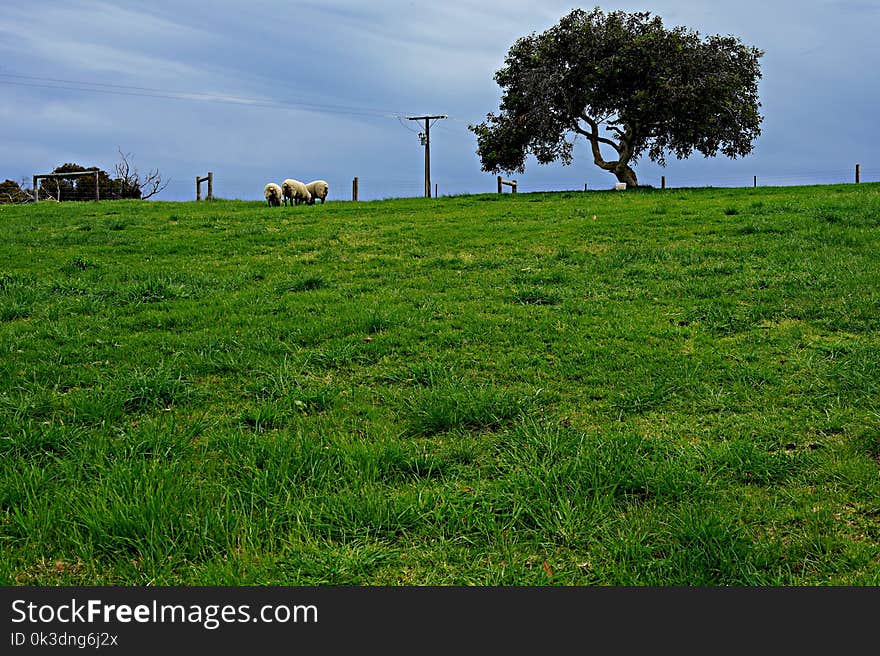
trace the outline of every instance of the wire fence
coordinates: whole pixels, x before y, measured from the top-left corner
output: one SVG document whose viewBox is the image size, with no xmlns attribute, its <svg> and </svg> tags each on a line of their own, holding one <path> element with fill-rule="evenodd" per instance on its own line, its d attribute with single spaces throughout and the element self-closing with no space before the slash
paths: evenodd
<svg viewBox="0 0 880 656">
<path fill-rule="evenodd" d="M 418 197 L 424 194 L 424 180 L 399 178 L 359 177 L 359 200 L 376 200 L 405 197 Z M 214 198 L 234 200 L 264 200 L 263 190 L 267 182 L 275 182 L 281 185 L 282 179 L 266 179 L 258 178 L 259 182 L 251 183 L 237 179 L 225 179 L 221 172 L 214 172 Z M 195 200 L 195 182 L 194 181 L 171 180 L 162 196 L 156 200 Z M 352 200 L 353 178 L 341 178 L 330 176 L 320 178 L 327 181 L 329 186 L 329 200 Z M 312 180 L 299 178 L 304 182 Z"/>
<path fill-rule="evenodd" d="M 772 173 L 756 174 L 751 176 L 731 175 L 713 176 L 709 178 L 690 173 L 681 175 L 665 175 L 665 183 L 667 187 L 697 187 L 701 186 L 724 187 L 771 186 L 799 186 L 855 183 L 855 168 L 848 170 L 808 170 L 785 173 Z M 880 168 L 869 168 L 859 167 L 859 182 L 875 182 L 880 181 Z M 661 186 L 651 181 L 656 186 Z"/>
<path fill-rule="evenodd" d="M 855 183 L 855 168 L 826 170 L 804 170 L 787 173 L 767 173 L 755 175 L 700 175 L 696 173 L 665 173 L 658 175 L 640 175 L 640 185 L 666 189 L 710 187 L 729 188 L 828 185 Z M 425 178 L 414 177 L 410 178 L 399 177 L 389 178 L 369 176 L 358 176 L 358 201 L 425 196 Z M 572 179 L 523 175 L 511 177 L 518 180 L 518 192 L 585 191 L 613 189 L 616 179 L 608 173 L 598 173 L 603 177 L 577 181 Z M 497 176 L 493 174 L 481 174 L 477 176 L 436 177 L 431 180 L 431 196 L 451 196 L 497 192 Z M 245 200 L 262 200 L 262 185 L 253 185 L 237 180 L 225 180 L 215 173 L 215 197 Z M 331 200 L 353 200 L 353 178 L 327 177 Z M 880 167 L 859 167 L 859 183 L 880 182 Z M 170 195 L 179 196 L 178 192 L 189 186 L 188 199 L 194 198 L 193 182 L 172 182 L 168 188 L 175 187 Z"/>
<path fill-rule="evenodd" d="M 716 175 L 688 172 L 640 173 L 639 185 L 666 189 L 710 187 L 728 188 L 827 185 L 855 183 L 855 167 L 848 169 L 807 169 L 784 173 L 762 173 L 751 175 L 725 173 Z M 358 200 L 363 201 L 402 198 L 424 197 L 425 191 L 425 179 L 417 174 L 410 177 L 384 177 L 370 174 L 366 176 L 333 176 L 321 178 L 328 181 L 330 189 L 329 201 L 353 201 L 353 179 L 358 178 Z M 615 176 L 598 170 L 588 178 L 580 181 L 573 177 L 544 176 L 539 173 L 509 176 L 518 181 L 518 193 L 536 192 L 609 190 L 614 188 Z M 497 192 L 497 176 L 493 174 L 462 175 L 444 176 L 442 170 L 431 182 L 431 196 L 454 196 Z M 264 201 L 263 190 L 266 181 L 256 173 L 226 178 L 221 171 L 213 174 L 213 194 L 216 199 Z M 167 186 L 152 199 L 176 202 L 196 200 L 195 175 L 186 179 L 167 179 Z M 859 165 L 859 183 L 880 182 L 880 167 Z"/>
</svg>

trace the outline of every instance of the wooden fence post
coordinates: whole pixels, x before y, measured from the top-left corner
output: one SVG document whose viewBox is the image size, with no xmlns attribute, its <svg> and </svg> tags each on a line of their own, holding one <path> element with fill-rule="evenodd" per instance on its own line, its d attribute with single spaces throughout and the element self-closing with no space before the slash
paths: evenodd
<svg viewBox="0 0 880 656">
<path fill-rule="evenodd" d="M 753 187 L 756 188 L 757 188 L 757 176 L 753 176 Z"/>
<path fill-rule="evenodd" d="M 437 198 L 438 196 L 438 185 L 439 184 L 435 183 L 434 197 Z"/>
<path fill-rule="evenodd" d="M 503 193 L 503 185 L 511 186 L 511 193 L 517 193 L 517 180 L 503 180 L 501 176 L 497 176 L 497 188 L 499 194 Z"/>
<path fill-rule="evenodd" d="M 354 176 L 352 184 L 352 201 L 358 201 L 358 194 L 359 180 L 357 176 Z"/>
<path fill-rule="evenodd" d="M 196 176 L 196 201 L 201 201 L 201 182 L 207 182 L 207 191 L 206 200 L 213 200 L 213 173 L 209 171 L 207 176 Z"/>
<path fill-rule="evenodd" d="M 38 202 L 38 180 L 37 176 L 33 176 L 33 186 L 34 202 Z"/>
<path fill-rule="evenodd" d="M 97 171 L 95 172 L 96 186 L 96 196 L 95 198 L 96 202 L 100 200 L 99 187 L 99 172 Z"/>
<path fill-rule="evenodd" d="M 662 177 L 661 175 L 661 189 L 665 189 L 666 187 L 666 179 L 664 174 Z"/>
<path fill-rule="evenodd" d="M 855 166 L 855 183 L 858 184 L 860 183 L 860 164 L 857 163 Z"/>
</svg>

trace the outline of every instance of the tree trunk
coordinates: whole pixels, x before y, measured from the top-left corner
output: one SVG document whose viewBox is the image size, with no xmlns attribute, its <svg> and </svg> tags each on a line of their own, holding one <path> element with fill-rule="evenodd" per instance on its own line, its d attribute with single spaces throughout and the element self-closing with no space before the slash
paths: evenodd
<svg viewBox="0 0 880 656">
<path fill-rule="evenodd" d="M 627 188 L 631 188 L 638 187 L 638 182 L 636 174 L 632 168 L 625 164 L 616 167 L 611 171 L 617 178 L 619 182 L 626 183 Z"/>
<path fill-rule="evenodd" d="M 595 165 L 614 174 L 619 182 L 626 183 L 628 188 L 639 186 L 635 171 L 628 165 L 631 157 L 632 151 L 630 140 L 632 130 L 628 126 L 626 134 L 622 134 L 620 142 L 616 143 L 598 136 L 598 124 L 585 114 L 581 117 L 586 120 L 592 131 L 588 132 L 576 126 L 575 131 L 587 137 L 590 143 Z M 600 150 L 600 143 L 604 143 L 614 147 L 619 156 L 618 161 L 606 161 L 603 157 Z"/>
</svg>

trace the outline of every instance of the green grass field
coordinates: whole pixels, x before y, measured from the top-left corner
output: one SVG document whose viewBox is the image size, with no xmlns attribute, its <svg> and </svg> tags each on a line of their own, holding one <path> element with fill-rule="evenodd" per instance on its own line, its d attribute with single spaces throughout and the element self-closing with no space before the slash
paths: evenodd
<svg viewBox="0 0 880 656">
<path fill-rule="evenodd" d="M 0 207 L 0 583 L 7 585 L 879 585 L 880 566 L 880 184 L 811 187 L 535 193 L 406 199 L 279 208 L 243 201 L 180 203 L 128 201 Z"/>
</svg>

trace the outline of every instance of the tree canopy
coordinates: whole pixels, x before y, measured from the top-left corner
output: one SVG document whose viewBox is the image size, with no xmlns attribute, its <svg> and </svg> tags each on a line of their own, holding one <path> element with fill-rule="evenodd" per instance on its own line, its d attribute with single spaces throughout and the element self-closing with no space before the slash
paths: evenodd
<svg viewBox="0 0 880 656">
<path fill-rule="evenodd" d="M 594 163 L 630 186 L 639 185 L 633 166 L 643 154 L 664 167 L 669 153 L 682 160 L 696 151 L 708 157 L 720 153 L 733 159 L 750 153 L 764 117 L 759 114 L 758 83 L 761 78 L 759 59 L 765 53 L 733 36 L 703 36 L 684 27 L 665 28 L 661 19 L 648 12 L 604 12 L 597 8 L 590 11 L 575 9 L 542 34 L 534 33 L 516 40 L 494 78 L 503 91 L 498 114 L 488 113 L 485 122 L 468 127 L 477 137 L 482 169 L 489 172 L 524 171 L 526 159 L 531 153 L 541 165 L 560 160 L 565 166 L 573 162 L 573 148 L 578 137 L 586 138 Z"/>
<path fill-rule="evenodd" d="M 96 196 L 95 191 L 96 179 L 92 176 L 71 176 L 43 180 L 40 184 L 41 190 L 41 199 L 45 194 L 60 201 L 82 200 L 94 200 Z M 74 163 L 66 163 L 55 168 L 51 173 L 55 174 L 97 172 L 99 185 L 100 197 L 106 199 L 115 198 L 118 185 L 112 180 L 106 172 L 96 167 L 84 167 Z"/>
<path fill-rule="evenodd" d="M 17 204 L 27 202 L 31 199 L 30 193 L 22 188 L 19 183 L 10 179 L 5 179 L 0 185 L 0 204 Z"/>
</svg>

